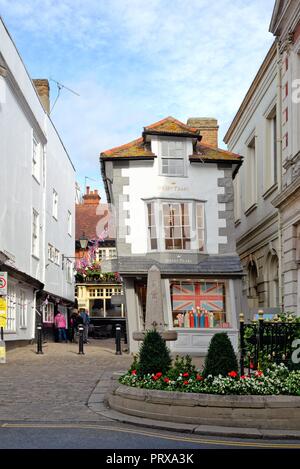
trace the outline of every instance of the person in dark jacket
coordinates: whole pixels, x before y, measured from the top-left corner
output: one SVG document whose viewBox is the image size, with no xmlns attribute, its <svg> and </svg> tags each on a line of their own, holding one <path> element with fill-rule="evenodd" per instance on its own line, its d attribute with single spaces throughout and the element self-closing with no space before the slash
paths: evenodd
<svg viewBox="0 0 300 469">
<path fill-rule="evenodd" d="M 77 343 L 76 342 L 76 337 L 78 334 L 78 326 L 79 324 L 83 324 L 83 320 L 81 316 L 78 314 L 78 310 L 74 308 L 72 313 L 70 317 L 71 325 L 71 342 Z"/>
</svg>

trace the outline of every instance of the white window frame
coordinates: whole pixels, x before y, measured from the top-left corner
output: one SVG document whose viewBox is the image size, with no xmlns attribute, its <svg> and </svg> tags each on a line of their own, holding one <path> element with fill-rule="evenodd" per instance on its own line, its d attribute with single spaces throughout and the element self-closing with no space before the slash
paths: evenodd
<svg viewBox="0 0 300 469">
<path fill-rule="evenodd" d="M 53 323 L 54 321 L 54 304 L 50 302 L 47 303 L 47 304 L 43 306 L 43 322 L 46 323 Z"/>
<path fill-rule="evenodd" d="M 254 133 L 251 138 L 248 139 L 247 146 L 247 153 L 246 155 L 244 172 L 245 178 L 245 209 L 246 215 L 250 208 L 251 209 L 255 207 L 257 202 L 257 140 Z"/>
<path fill-rule="evenodd" d="M 55 220 L 58 220 L 58 194 L 56 190 L 54 189 L 53 188 L 53 193 L 52 210 L 52 215 Z"/>
<path fill-rule="evenodd" d="M 6 325 L 5 332 L 15 333 L 16 332 L 17 314 L 17 304 L 16 285 L 13 283 L 9 283 L 8 285 L 7 300 L 7 321 Z"/>
<path fill-rule="evenodd" d="M 69 259 L 67 259 L 66 262 L 66 279 L 68 283 L 72 284 L 73 282 L 73 262 Z"/>
<path fill-rule="evenodd" d="M 32 209 L 32 256 L 39 258 L 39 213 L 34 209 Z"/>
<path fill-rule="evenodd" d="M 147 238 L 148 252 L 157 252 L 155 251 L 164 252 L 199 252 L 203 253 L 207 252 L 206 218 L 205 201 L 186 199 L 150 199 L 145 201 L 146 224 L 147 228 Z M 188 204 L 188 211 L 190 235 L 190 249 L 166 249 L 165 244 L 165 230 L 163 214 L 163 204 L 182 204 Z M 152 239 L 156 240 L 156 248 L 151 248 L 150 228 L 149 224 L 148 205 L 152 204 L 154 216 L 153 224 L 151 234 L 155 235 Z M 198 204 L 202 206 L 202 217 L 197 217 L 197 206 Z M 199 225 L 199 220 L 202 219 L 202 226 Z"/>
<path fill-rule="evenodd" d="M 265 126 L 265 146 L 263 176 L 264 174 L 264 191 L 267 191 L 277 183 L 278 178 L 277 141 L 277 121 L 276 106 L 273 106 L 272 110 L 266 115 Z"/>
<path fill-rule="evenodd" d="M 54 248 L 54 262 L 56 265 L 60 265 L 60 251 L 58 249 Z"/>
<path fill-rule="evenodd" d="M 48 244 L 48 260 L 52 261 L 50 262 L 55 262 L 55 249 L 53 245 L 49 243 Z"/>
<path fill-rule="evenodd" d="M 20 289 L 19 294 L 19 325 L 20 329 L 26 329 L 27 327 L 27 320 L 28 308 L 28 304 L 26 295 L 26 291 L 22 289 Z"/>
<path fill-rule="evenodd" d="M 234 219 L 235 223 L 238 223 L 241 219 L 242 212 L 241 199 L 241 188 L 240 177 L 240 173 L 238 173 L 233 181 L 234 195 Z"/>
<path fill-rule="evenodd" d="M 70 210 L 68 210 L 68 235 L 71 236 L 72 236 L 72 214 Z"/>
<path fill-rule="evenodd" d="M 40 179 L 41 161 L 41 147 L 39 142 L 35 135 L 33 135 L 32 138 L 32 175 L 38 183 L 40 183 Z"/>
<path fill-rule="evenodd" d="M 161 176 L 170 177 L 186 177 L 187 168 L 186 161 L 186 141 L 182 139 L 178 138 L 172 138 L 161 138 L 159 141 L 159 150 L 160 148 L 159 156 L 160 154 L 159 161 L 159 167 L 160 167 L 159 171 Z M 176 171 L 172 172 L 170 170 L 166 171 L 164 169 L 164 163 L 166 160 L 170 161 L 182 161 L 182 171 L 178 173 Z M 170 144 L 179 144 L 179 142 L 182 146 L 182 154 L 179 156 L 175 154 L 171 155 L 172 149 L 170 149 Z M 166 145 L 168 145 L 167 153 L 163 147 Z M 174 149 L 176 154 L 176 147 L 175 149 Z"/>
</svg>

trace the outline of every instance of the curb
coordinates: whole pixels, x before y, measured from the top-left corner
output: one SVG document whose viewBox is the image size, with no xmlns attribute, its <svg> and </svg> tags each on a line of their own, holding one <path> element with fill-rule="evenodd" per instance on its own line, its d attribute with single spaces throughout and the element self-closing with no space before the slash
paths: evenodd
<svg viewBox="0 0 300 469">
<path fill-rule="evenodd" d="M 133 416 L 113 410 L 108 405 L 108 395 L 118 384 L 118 379 L 125 371 L 112 373 L 107 371 L 101 377 L 90 396 L 87 404 L 90 410 L 108 419 L 122 423 L 143 427 L 174 432 L 188 433 L 197 435 L 214 436 L 231 437 L 253 439 L 300 440 L 300 431 L 294 430 L 290 430 L 247 428 L 186 424 L 155 420 Z"/>
</svg>

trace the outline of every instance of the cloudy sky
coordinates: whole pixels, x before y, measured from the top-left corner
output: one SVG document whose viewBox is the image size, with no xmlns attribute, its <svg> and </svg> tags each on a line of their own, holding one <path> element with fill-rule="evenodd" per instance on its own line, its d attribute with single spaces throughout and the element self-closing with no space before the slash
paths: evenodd
<svg viewBox="0 0 300 469">
<path fill-rule="evenodd" d="M 92 187 L 97 187 L 104 193 L 100 177 L 98 156 L 101 151 L 127 142 L 139 136 L 143 127 L 169 115 L 185 122 L 188 117 L 206 116 L 218 118 L 220 126 L 219 145 L 223 146 L 223 137 L 239 105 L 273 40 L 268 30 L 275 0 L 47 0 L 0 0 L 0 12 L 32 77 L 53 79 L 76 91 L 80 97 L 63 90 L 52 112 L 52 118 L 59 131 L 77 170 L 77 179 L 83 188 L 85 175 L 97 181 L 88 181 Z M 57 95 L 56 84 L 50 81 L 52 105 Z"/>
</svg>

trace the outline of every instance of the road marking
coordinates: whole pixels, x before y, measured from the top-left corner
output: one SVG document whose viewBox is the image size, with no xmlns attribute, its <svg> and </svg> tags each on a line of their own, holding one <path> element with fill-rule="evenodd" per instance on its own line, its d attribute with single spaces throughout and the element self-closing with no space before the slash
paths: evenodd
<svg viewBox="0 0 300 469">
<path fill-rule="evenodd" d="M 149 432 L 142 430 L 139 431 L 131 429 L 125 429 L 118 427 L 110 427 L 98 425 L 84 424 L 22 424 L 2 423 L 0 428 L 33 428 L 56 429 L 82 429 L 103 430 L 122 433 L 129 433 L 156 438 L 181 442 L 185 442 L 201 444 L 206 444 L 224 446 L 235 446 L 267 448 L 277 448 L 300 449 L 300 444 L 285 443 L 271 443 L 242 441 L 215 439 L 210 440 L 210 439 L 191 437 L 180 437 L 170 436 L 159 433 Z"/>
</svg>

